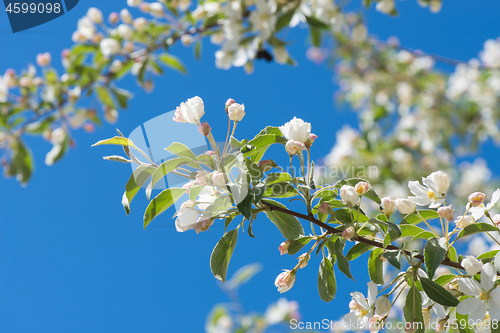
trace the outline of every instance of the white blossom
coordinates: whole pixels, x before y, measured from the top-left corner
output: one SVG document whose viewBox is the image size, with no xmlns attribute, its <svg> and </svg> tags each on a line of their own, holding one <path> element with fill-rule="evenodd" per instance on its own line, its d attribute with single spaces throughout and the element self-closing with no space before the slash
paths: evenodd
<svg viewBox="0 0 500 333">
<path fill-rule="evenodd" d="M 100 43 L 100 48 L 101 52 L 105 57 L 109 57 L 117 54 L 120 52 L 121 46 L 119 42 L 115 39 L 111 38 L 104 38 Z"/>
<path fill-rule="evenodd" d="M 288 140 L 292 140 L 297 141 L 302 143 L 306 142 L 309 137 L 311 133 L 311 124 L 303 121 L 302 119 L 294 117 L 291 121 L 280 127 L 279 128 L 284 137 Z"/>
<path fill-rule="evenodd" d="M 500 321 L 500 289 L 494 287 L 497 277 L 497 272 L 495 268 L 491 263 L 486 263 L 481 269 L 481 284 L 471 278 L 464 278 L 458 279 L 459 286 L 462 292 L 468 296 L 473 296 L 463 300 L 456 306 L 456 311 L 461 314 L 468 315 L 468 319 L 473 321 L 484 320 L 488 309 L 490 319 Z"/>
</svg>

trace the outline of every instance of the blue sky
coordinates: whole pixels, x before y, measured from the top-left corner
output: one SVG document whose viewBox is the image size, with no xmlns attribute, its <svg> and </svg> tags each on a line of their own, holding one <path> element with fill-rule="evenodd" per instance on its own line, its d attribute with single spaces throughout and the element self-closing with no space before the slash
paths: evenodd
<svg viewBox="0 0 500 333">
<path fill-rule="evenodd" d="M 0 331 L 9 332 L 202 332 L 207 313 L 215 303 L 229 301 L 210 272 L 209 261 L 211 250 L 224 231 L 216 225 L 210 231 L 197 235 L 193 232 L 177 233 L 173 226 L 172 211 L 166 212 L 144 231 L 142 227 L 142 214 L 148 202 L 141 191 L 132 203 L 132 213 L 127 218 L 121 205 L 121 197 L 131 169 L 122 164 L 103 161 L 102 156 L 120 153 L 119 149 L 111 147 L 89 148 L 95 141 L 115 135 L 114 126 L 107 125 L 92 134 L 76 131 L 77 148 L 53 167 L 43 165 L 44 156 L 51 146 L 38 138 L 28 138 L 37 162 L 34 177 L 26 188 L 21 188 L 15 180 L 1 180 L 0 241 Z M 355 114 L 333 102 L 334 85 L 331 70 L 308 62 L 304 56 L 307 44 L 305 32 L 293 33 L 297 41 L 290 51 L 300 64 L 295 68 L 257 62 L 254 75 L 248 76 L 240 68 L 222 72 L 214 67 L 214 47 L 205 42 L 202 62 L 195 61 L 190 50 L 175 48 L 174 53 L 182 58 L 189 68 L 189 75 L 185 77 L 173 72 L 156 79 L 154 93 L 147 94 L 136 88 L 133 79 L 125 79 L 120 84 L 136 94 L 127 111 L 121 112 L 117 127 L 127 134 L 146 121 L 171 109 L 194 94 L 204 98 L 207 112 L 204 119 L 210 123 L 217 138 L 224 140 L 227 119 L 222 109 L 228 96 L 246 105 L 247 116 L 237 129 L 236 138 L 250 138 L 266 125 L 280 125 L 296 116 L 311 122 L 318 139 L 314 145 L 313 158 L 319 158 L 327 154 L 334 143 L 334 133 L 345 123 L 355 124 Z M 477 56 L 485 40 L 500 36 L 497 14 L 500 4 L 493 1 L 472 3 L 465 1 L 445 2 L 442 12 L 436 16 L 418 7 L 413 0 L 398 2 L 400 17 L 392 18 L 372 11 L 368 16 L 368 27 L 381 39 L 396 35 L 404 46 L 464 60 Z M 0 74 L 8 68 L 20 69 L 35 59 L 37 53 L 51 51 L 56 63 L 62 49 L 71 45 L 71 35 L 79 18 L 92 6 L 100 7 L 106 15 L 125 6 L 125 1 L 82 0 L 74 10 L 54 21 L 23 33 L 11 34 L 5 12 L 0 13 Z M 246 263 L 261 262 L 265 269 L 239 292 L 246 310 L 264 311 L 267 305 L 280 297 L 274 286 L 274 279 L 282 268 L 291 268 L 296 262 L 294 257 L 280 257 L 277 248 L 281 240 L 280 234 L 264 216 L 254 223 L 255 240 L 241 234 L 229 270 L 230 275 Z M 300 271 L 295 287 L 284 296 L 299 301 L 304 320 L 337 319 L 347 311 L 348 293 L 357 290 L 365 292 L 366 269 L 362 258 L 352 263 L 358 283 L 348 280 L 338 272 L 338 297 L 328 305 L 319 299 L 316 285 L 318 260 L 312 259 L 308 268 Z"/>
</svg>

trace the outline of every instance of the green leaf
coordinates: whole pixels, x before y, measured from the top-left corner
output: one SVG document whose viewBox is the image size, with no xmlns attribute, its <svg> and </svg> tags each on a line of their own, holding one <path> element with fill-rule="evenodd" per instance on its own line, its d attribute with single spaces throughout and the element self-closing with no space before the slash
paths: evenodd
<svg viewBox="0 0 500 333">
<path fill-rule="evenodd" d="M 444 274 L 435 279 L 434 282 L 440 285 L 440 286 L 444 286 L 444 285 L 449 283 L 457 277 L 456 275 L 452 274 Z"/>
<path fill-rule="evenodd" d="M 237 241 L 238 233 L 237 229 L 228 232 L 222 237 L 216 245 L 211 255 L 210 262 L 211 271 L 215 278 L 225 283 L 227 272 L 228 266 L 232 255 Z"/>
<path fill-rule="evenodd" d="M 493 258 L 495 258 L 495 257 L 499 251 L 500 250 L 491 250 L 493 251 L 489 251 L 482 254 L 477 257 L 478 260 Z"/>
<path fill-rule="evenodd" d="M 458 331 L 461 333 L 473 333 L 475 332 L 474 325 L 470 326 L 469 323 L 468 319 L 468 315 L 463 315 L 455 311 L 456 318 L 458 326 Z"/>
<path fill-rule="evenodd" d="M 257 163 L 261 160 L 265 153 L 268 148 L 272 145 L 278 143 L 285 145 L 287 141 L 286 139 L 279 135 L 273 134 L 265 134 L 261 135 L 258 135 L 253 139 L 248 142 L 247 147 L 250 146 L 252 149 L 243 151 L 245 157 L 249 157 L 253 161 Z"/>
<path fill-rule="evenodd" d="M 351 261 L 355 259 L 361 255 L 367 252 L 373 248 L 373 246 L 363 243 L 356 243 L 355 245 L 350 248 L 346 256 L 347 260 Z"/>
<path fill-rule="evenodd" d="M 116 109 L 112 98 L 110 93 L 109 89 L 102 86 L 97 86 L 96 88 L 97 96 L 101 103 L 113 109 Z"/>
<path fill-rule="evenodd" d="M 344 242 L 341 238 L 338 238 L 335 243 L 335 254 L 337 258 L 337 263 L 339 270 L 343 273 L 348 277 L 355 281 L 350 271 L 350 267 L 349 262 L 343 254 Z"/>
<path fill-rule="evenodd" d="M 150 198 L 151 192 L 155 185 L 167 174 L 179 167 L 183 165 L 187 164 L 193 160 L 184 157 L 180 157 L 166 161 L 156 168 L 156 169 L 152 175 L 151 182 L 146 190 L 148 201 Z"/>
<path fill-rule="evenodd" d="M 458 305 L 459 302 L 452 294 L 437 283 L 427 278 L 420 277 L 421 284 L 423 289 L 429 298 L 438 303 L 444 306 L 449 306 L 453 307 Z"/>
<path fill-rule="evenodd" d="M 99 141 L 96 143 L 92 145 L 92 147 L 100 145 L 118 145 L 130 147 L 137 148 L 133 142 L 129 139 L 124 137 L 118 136 L 112 138 Z"/>
<path fill-rule="evenodd" d="M 252 214 L 252 208 L 253 196 L 249 192 L 246 197 L 242 201 L 237 204 L 238 211 L 249 221 Z"/>
<path fill-rule="evenodd" d="M 456 249 L 451 245 L 450 246 L 448 250 L 448 256 L 450 260 L 457 262 L 458 260 Z"/>
<path fill-rule="evenodd" d="M 466 227 L 459 233 L 458 238 L 465 237 L 475 234 L 483 232 L 494 231 L 498 231 L 499 229 L 495 226 L 492 225 L 488 223 L 475 223 Z"/>
<path fill-rule="evenodd" d="M 192 160 L 196 160 L 196 155 L 185 145 L 181 143 L 175 142 L 168 147 L 164 149 L 175 155 L 181 157 L 186 157 Z"/>
<path fill-rule="evenodd" d="M 112 88 L 111 90 L 113 93 L 121 108 L 127 108 L 128 104 L 128 100 L 132 98 L 132 94 L 128 91 L 123 89 L 117 88 Z"/>
<path fill-rule="evenodd" d="M 323 259 L 319 267 L 318 280 L 318 287 L 320 298 L 326 302 L 329 302 L 334 299 L 336 292 L 336 282 L 335 275 L 331 261 L 327 258 L 323 258 Z"/>
<path fill-rule="evenodd" d="M 313 237 L 309 236 L 303 236 L 305 237 L 301 237 L 294 240 L 290 242 L 288 249 L 288 253 L 289 255 L 293 255 L 297 253 L 299 251 L 313 239 Z"/>
<path fill-rule="evenodd" d="M 421 333 L 425 331 L 423 322 L 422 305 L 421 295 L 415 284 L 413 284 L 409 291 L 407 295 L 405 304 L 403 308 L 403 312 L 406 323 L 415 323 L 415 328 L 419 327 L 416 332 Z"/>
<path fill-rule="evenodd" d="M 383 257 L 387 259 L 390 264 L 399 270 L 401 269 L 400 258 L 400 251 L 399 249 L 397 250 L 385 250 L 384 254 L 383 252 Z"/>
<path fill-rule="evenodd" d="M 180 59 L 172 55 L 166 53 L 161 55 L 160 54 L 159 58 L 166 66 L 179 72 L 185 75 L 187 74 L 187 71 L 185 66 L 181 61 Z"/>
<path fill-rule="evenodd" d="M 416 214 L 415 213 L 411 213 L 411 214 L 406 215 L 400 224 L 407 224 L 416 225 L 423 222 L 421 218 Z M 421 215 L 423 219 L 428 220 L 439 218 L 439 214 L 436 211 L 432 210 L 420 210 L 417 212 Z"/>
<path fill-rule="evenodd" d="M 284 28 L 288 26 L 297 8 L 298 7 L 294 7 L 290 9 L 289 10 L 279 17 L 276 23 L 275 31 L 278 32 Z"/>
<path fill-rule="evenodd" d="M 284 182 L 279 182 L 281 183 L 274 183 L 269 186 L 267 186 L 265 191 L 263 195 L 264 197 L 285 198 L 292 197 L 298 195 L 298 193 L 294 186 L 288 183 Z"/>
<path fill-rule="evenodd" d="M 274 183 L 283 182 L 287 182 L 292 180 L 292 178 L 290 174 L 285 172 L 281 173 L 270 173 L 267 175 L 266 182 L 269 185 Z"/>
<path fill-rule="evenodd" d="M 128 216 L 130 210 L 130 205 L 132 200 L 146 181 L 148 180 L 151 175 L 155 170 L 155 168 L 151 166 L 145 165 L 140 165 L 134 170 L 127 183 L 125 188 L 125 192 L 123 197 L 122 202 Z"/>
<path fill-rule="evenodd" d="M 194 49 L 194 55 L 197 60 L 199 60 L 201 59 L 202 47 L 202 39 L 199 39 L 196 43 Z"/>
<path fill-rule="evenodd" d="M 401 232 L 401 236 L 399 237 L 397 236 L 397 232 L 396 232 L 392 230 L 389 231 L 384 238 L 384 247 L 386 247 L 390 244 L 395 240 L 401 237 L 407 237 L 416 235 L 425 230 L 421 228 L 420 227 L 409 224 L 402 224 L 400 225 L 399 225 Z"/>
<path fill-rule="evenodd" d="M 391 229 L 398 238 L 402 235 L 402 232 L 399 226 L 391 222 L 387 222 L 377 219 L 372 218 L 368 220 L 370 223 L 379 225 L 387 227 Z"/>
<path fill-rule="evenodd" d="M 418 239 L 429 239 L 436 236 L 431 232 L 427 231 L 422 231 L 416 235 L 411 239 L 412 241 Z"/>
<path fill-rule="evenodd" d="M 326 29 L 330 27 L 329 26 L 323 22 L 316 18 L 312 16 L 306 16 L 306 19 L 308 23 L 311 27 L 322 29 Z"/>
<path fill-rule="evenodd" d="M 185 195 L 186 190 L 181 188 L 171 188 L 162 191 L 152 200 L 150 202 L 146 209 L 144 216 L 144 228 L 156 217 L 162 213 L 175 203 L 184 193 Z"/>
<path fill-rule="evenodd" d="M 384 250 L 379 248 L 375 248 L 370 254 L 368 261 L 368 269 L 370 278 L 374 283 L 379 284 L 383 284 L 383 262 L 382 257 Z"/>
<path fill-rule="evenodd" d="M 24 184 L 28 182 L 31 177 L 33 170 L 33 159 L 32 154 L 29 148 L 18 138 L 11 143 L 11 154 L 10 163 L 6 170 L 6 176 L 16 176 L 17 180 Z"/>
<path fill-rule="evenodd" d="M 443 238 L 437 238 L 435 237 L 428 240 L 425 246 L 424 251 L 424 260 L 427 270 L 429 278 L 432 279 L 436 270 L 444 259 L 448 250 L 446 240 Z"/>
<path fill-rule="evenodd" d="M 301 224 L 297 218 L 288 214 L 283 213 L 278 211 L 266 211 L 267 216 L 277 227 L 285 238 L 289 240 L 294 240 L 304 235 L 304 230 Z M 286 208 L 285 206 L 280 203 L 273 200 L 266 200 L 273 204 L 281 207 Z"/>
</svg>

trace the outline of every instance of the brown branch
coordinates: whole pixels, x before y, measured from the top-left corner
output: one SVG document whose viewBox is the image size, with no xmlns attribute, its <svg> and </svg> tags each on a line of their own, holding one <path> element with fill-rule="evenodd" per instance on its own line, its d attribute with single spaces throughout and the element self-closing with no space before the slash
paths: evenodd
<svg viewBox="0 0 500 333">
<path fill-rule="evenodd" d="M 311 222 L 324 229 L 329 233 L 334 234 L 339 234 L 343 232 L 337 229 L 332 226 L 318 220 L 312 216 L 305 215 L 273 204 L 264 200 L 261 200 L 262 203 L 269 208 L 270 211 L 277 211 L 291 215 Z M 384 249 L 391 250 L 399 250 L 400 248 L 395 246 L 391 244 L 386 247 L 381 243 L 377 241 L 371 240 L 361 236 L 356 235 L 355 240 L 361 243 Z M 464 270 L 461 264 L 453 261 L 447 257 L 442 261 L 442 265 Z M 424 258 L 422 254 L 419 254 L 413 257 L 422 260 Z M 408 250 L 402 249 L 407 255 L 411 255 L 411 252 Z"/>
</svg>

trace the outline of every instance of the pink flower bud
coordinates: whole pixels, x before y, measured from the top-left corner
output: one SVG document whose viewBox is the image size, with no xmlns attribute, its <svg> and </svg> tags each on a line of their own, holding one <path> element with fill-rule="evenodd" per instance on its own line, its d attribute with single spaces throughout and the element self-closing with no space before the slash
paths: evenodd
<svg viewBox="0 0 500 333">
<path fill-rule="evenodd" d="M 95 131 L 95 125 L 91 123 L 87 123 L 83 125 L 84 130 L 88 133 L 91 133 Z"/>
<path fill-rule="evenodd" d="M 285 147 L 286 151 L 291 155 L 297 154 L 297 153 L 302 151 L 305 150 L 305 146 L 304 143 L 292 140 L 288 140 Z"/>
<path fill-rule="evenodd" d="M 61 53 L 61 57 L 64 58 L 68 58 L 70 55 L 71 51 L 68 49 L 64 49 Z"/>
<path fill-rule="evenodd" d="M 119 14 L 117 12 L 113 12 L 109 15 L 108 20 L 108 21 L 111 25 L 115 25 L 118 22 L 119 18 Z"/>
<path fill-rule="evenodd" d="M 472 207 L 476 207 L 480 205 L 484 202 L 485 198 L 485 194 L 481 192 L 474 192 L 468 197 L 468 201 L 469 201 Z"/>
<path fill-rule="evenodd" d="M 347 240 L 353 239 L 351 238 L 354 237 L 355 233 L 355 231 L 353 227 L 348 227 L 342 232 L 341 237 Z"/>
<path fill-rule="evenodd" d="M 310 148 L 314 142 L 318 137 L 317 135 L 311 133 L 305 143 L 306 148 Z"/>
<path fill-rule="evenodd" d="M 211 178 L 209 173 L 205 171 L 197 171 L 197 174 L 195 180 L 196 185 L 200 186 L 204 186 L 208 185 L 211 181 Z"/>
<path fill-rule="evenodd" d="M 49 65 L 51 61 L 51 54 L 48 52 L 44 53 L 41 53 L 37 55 L 36 59 L 36 63 L 41 67 L 45 67 Z"/>
<path fill-rule="evenodd" d="M 173 118 L 173 121 L 181 123 L 183 123 L 185 122 L 183 118 L 182 119 L 181 108 L 179 107 L 177 107 Z"/>
<path fill-rule="evenodd" d="M 318 208 L 318 212 L 322 214 L 330 214 L 331 210 L 332 210 L 330 205 L 326 202 L 322 202 L 320 206 Z"/>
<path fill-rule="evenodd" d="M 295 272 L 287 270 L 278 275 L 275 281 L 275 285 L 280 293 L 283 293 L 289 290 L 293 287 L 295 280 Z"/>
<path fill-rule="evenodd" d="M 306 267 L 310 258 L 310 255 L 308 253 L 304 253 L 298 257 L 299 263 L 299 268 L 303 269 L 304 268 Z"/>
<path fill-rule="evenodd" d="M 210 150 L 208 151 L 206 151 L 205 154 L 210 155 L 208 156 L 215 157 L 216 155 L 216 153 L 214 151 Z"/>
<path fill-rule="evenodd" d="M 212 218 L 199 219 L 195 226 L 195 231 L 197 234 L 201 231 L 202 232 L 206 231 L 214 222 L 214 219 Z"/>
<path fill-rule="evenodd" d="M 389 197 L 385 197 L 381 199 L 381 204 L 382 210 L 381 210 L 385 215 L 389 216 L 393 214 L 395 212 L 396 208 L 396 203 Z"/>
<path fill-rule="evenodd" d="M 235 103 L 236 103 L 234 99 L 230 98 L 226 101 L 225 106 L 226 112 L 228 112 L 227 109 L 228 111 L 228 107 Z"/>
<path fill-rule="evenodd" d="M 292 241 L 288 240 L 283 242 L 282 242 L 279 247 L 280 255 L 287 254 L 288 252 L 288 248 L 291 242 Z"/>
<path fill-rule="evenodd" d="M 383 329 L 384 323 L 383 317 L 382 317 L 378 315 L 373 315 L 369 320 L 369 327 L 370 333 L 375 333 Z"/>
<path fill-rule="evenodd" d="M 360 196 L 364 195 L 369 189 L 369 185 L 370 186 L 367 182 L 360 182 L 355 185 L 355 192 Z"/>
<path fill-rule="evenodd" d="M 441 218 L 443 218 L 449 221 L 452 221 L 454 217 L 453 208 L 452 210 L 451 206 L 441 206 L 443 207 L 439 207 L 437 211 Z"/>
<path fill-rule="evenodd" d="M 212 175 L 212 180 L 213 184 L 221 188 L 226 188 L 226 180 L 225 175 L 224 173 L 215 171 Z"/>
<path fill-rule="evenodd" d="M 272 169 L 272 168 L 277 166 L 277 164 L 272 160 L 263 160 L 259 162 L 258 165 L 262 172 L 266 172 Z"/>
<path fill-rule="evenodd" d="M 187 190 L 186 191 L 186 195 L 187 193 L 188 195 L 191 188 L 195 183 L 192 181 L 190 181 L 190 182 L 183 185 L 182 188 L 183 189 Z"/>
<path fill-rule="evenodd" d="M 398 210 L 401 214 L 406 215 L 415 212 L 416 208 L 416 206 L 413 202 L 408 199 L 396 199 L 395 202 Z"/>
<path fill-rule="evenodd" d="M 198 130 L 202 135 L 206 136 L 210 133 L 211 129 L 210 125 L 206 122 L 205 122 L 198 124 Z"/>
<path fill-rule="evenodd" d="M 500 214 L 495 214 L 492 218 L 493 222 L 498 226 L 500 225 Z"/>
</svg>

